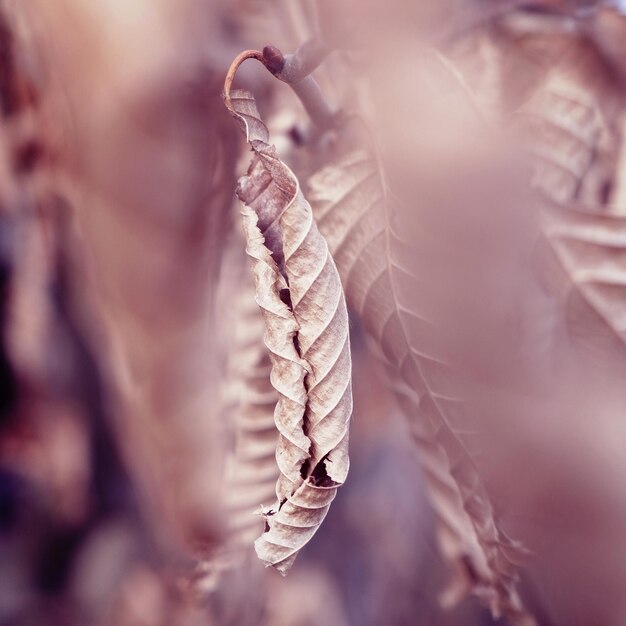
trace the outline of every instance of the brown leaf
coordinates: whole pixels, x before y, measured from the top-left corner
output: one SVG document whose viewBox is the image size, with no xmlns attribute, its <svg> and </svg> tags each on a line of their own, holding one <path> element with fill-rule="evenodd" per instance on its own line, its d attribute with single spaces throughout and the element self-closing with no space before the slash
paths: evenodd
<svg viewBox="0 0 626 626">
<path fill-rule="evenodd" d="M 626 345 L 626 319 L 623 314 L 626 300 L 626 221 L 623 216 L 604 214 L 590 208 L 573 205 L 566 208 L 553 205 L 546 210 L 544 218 L 544 232 L 550 247 L 557 272 L 550 272 L 552 290 L 559 294 L 564 308 L 565 321 L 569 336 L 575 344 L 596 350 L 600 348 L 604 354 L 621 353 Z"/>
<path fill-rule="evenodd" d="M 616 134 L 611 131 L 610 120 L 599 105 L 601 94 L 589 89 L 588 85 L 571 77 L 559 70 L 554 70 L 519 112 L 523 136 L 534 161 L 534 185 L 554 201 L 566 207 L 570 202 L 585 202 L 601 208 L 609 203 L 615 183 L 617 160 Z"/>
<path fill-rule="evenodd" d="M 278 434 L 274 421 L 274 410 L 277 400 L 277 393 L 270 381 L 271 363 L 267 349 L 263 342 L 263 318 L 254 299 L 254 285 L 244 279 L 243 287 L 238 296 L 239 305 L 234 323 L 233 341 L 229 354 L 228 380 L 233 388 L 231 392 L 234 402 L 229 406 L 225 418 L 235 427 L 235 447 L 231 458 L 227 459 L 226 478 L 226 506 L 228 510 L 227 518 L 231 535 L 229 543 L 231 548 L 244 548 L 251 545 L 262 529 L 261 519 L 257 513 L 260 507 L 273 503 L 275 499 L 275 486 L 278 475 L 275 456 Z"/>
<path fill-rule="evenodd" d="M 625 19 L 609 9 L 603 9 L 581 22 L 564 15 L 534 14 L 518 10 L 494 25 L 471 33 L 451 47 L 450 52 L 483 109 L 507 121 L 512 113 L 520 112 L 515 124 L 521 127 L 520 138 L 534 156 L 535 186 L 555 201 L 564 205 L 571 201 L 584 202 L 598 207 L 608 205 L 614 199 L 617 156 L 622 134 L 618 124 L 624 104 L 623 87 L 616 75 L 616 57 L 606 53 L 604 44 L 613 45 L 619 41 L 619 27 L 624 28 Z"/>
<path fill-rule="evenodd" d="M 271 365 L 269 353 L 263 342 L 264 321 L 260 310 L 255 301 L 255 291 L 248 260 L 243 251 L 243 238 L 240 233 L 227 249 L 218 295 L 218 310 L 223 312 L 218 321 L 217 333 L 223 338 L 226 365 L 220 388 L 221 403 L 220 424 L 225 433 L 224 440 L 234 443 L 225 463 L 222 501 L 225 508 L 224 518 L 227 528 L 225 540 L 208 559 L 199 563 L 193 577 L 193 590 L 201 595 L 213 591 L 222 583 L 227 584 L 224 574 L 243 565 L 255 540 L 262 531 L 263 523 L 260 510 L 276 501 L 275 487 L 277 480 L 276 450 L 278 435 L 274 421 L 274 409 L 278 396 L 270 381 Z M 233 287 L 236 283 L 238 290 L 233 299 Z"/>
<path fill-rule="evenodd" d="M 620 171 L 619 152 L 624 153 L 623 113 L 624 109 L 623 80 L 618 75 L 620 59 L 618 34 L 625 23 L 624 17 L 609 9 L 601 9 L 585 22 L 572 22 L 563 17 L 517 14 L 510 16 L 495 28 L 472 35 L 463 46 L 457 46 L 454 57 L 465 69 L 465 77 L 483 101 L 495 90 L 500 114 L 514 113 L 517 136 L 530 155 L 533 172 L 533 186 L 548 200 L 542 227 L 548 244 L 543 250 L 549 257 L 541 261 L 542 278 L 560 298 L 559 322 L 564 321 L 568 339 L 575 347 L 606 356 L 622 350 L 623 346 L 619 309 L 621 299 L 619 258 L 621 221 L 617 216 L 625 210 L 619 206 L 623 191 L 623 175 Z M 594 218 L 590 212 L 609 212 L 614 218 Z M 564 350 L 552 345 L 553 358 L 561 359 Z M 485 84 L 487 71 L 498 78 Z"/>
<path fill-rule="evenodd" d="M 279 393 L 274 419 L 280 434 L 277 452 L 277 461 L 281 474 L 277 484 L 278 504 L 266 514 L 267 530 L 255 543 L 258 556 L 284 573 L 289 569 L 297 553 L 311 538 L 323 520 L 339 486 L 345 481 L 348 469 L 348 425 L 352 410 L 351 367 L 347 310 L 339 276 L 325 240 L 318 231 L 309 205 L 304 198 L 294 175 L 281 161 L 268 142 L 268 131 L 260 119 L 253 97 L 247 92 L 235 91 L 227 101 L 255 154 L 247 176 L 240 179 L 237 193 L 243 205 L 242 211 L 248 253 L 253 260 L 257 302 L 263 311 L 265 322 L 265 341 L 272 358 L 272 383 Z"/>
<path fill-rule="evenodd" d="M 501 54 L 507 53 L 509 68 L 514 63 L 533 70 L 535 81 L 515 115 L 518 134 L 532 157 L 534 186 L 547 200 L 543 228 L 552 258 L 543 264 L 544 275 L 560 296 L 568 338 L 577 346 L 609 354 L 623 350 L 624 338 L 619 309 L 623 301 L 621 255 L 623 225 L 619 215 L 624 209 L 614 204 L 619 199 L 620 175 L 619 151 L 624 149 L 622 122 L 624 99 L 620 80 L 615 74 L 617 56 L 608 56 L 597 33 L 599 28 L 620 29 L 625 19 L 608 10 L 598 12 L 588 26 L 589 34 L 580 30 L 559 30 L 558 22 L 552 23 L 538 16 L 528 23 L 513 18 L 503 26 L 495 43 Z M 501 84 L 501 100 L 510 100 L 515 80 L 514 74 Z M 610 213 L 612 217 L 594 217 L 593 212 Z M 616 43 L 614 38 L 605 43 Z"/>
<path fill-rule="evenodd" d="M 438 347 L 431 334 L 436 324 L 421 307 L 426 297 L 413 274 L 414 268 L 404 260 L 406 243 L 401 241 L 391 225 L 392 215 L 384 185 L 375 160 L 360 151 L 321 171 L 312 178 L 310 196 L 320 228 L 326 235 L 343 279 L 350 306 L 362 316 L 366 328 L 392 371 L 392 378 L 402 382 L 402 405 L 408 410 L 418 447 L 424 455 L 422 459 L 441 527 L 443 549 L 447 556 L 466 563 L 465 573 L 472 582 L 474 591 L 484 599 L 495 615 L 504 613 L 517 623 L 533 623 L 523 609 L 515 588 L 515 564 L 523 552 L 497 528 L 491 503 L 473 461 L 453 428 L 452 416 L 458 417 L 462 404 L 456 394 L 445 358 L 437 353 Z"/>
</svg>

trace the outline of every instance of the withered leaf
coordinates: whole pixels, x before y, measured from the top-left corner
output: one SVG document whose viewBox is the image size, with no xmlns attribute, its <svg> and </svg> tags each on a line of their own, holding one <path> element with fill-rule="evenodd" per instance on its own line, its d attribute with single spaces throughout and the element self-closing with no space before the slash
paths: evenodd
<svg viewBox="0 0 626 626">
<path fill-rule="evenodd" d="M 554 61 L 536 85 L 515 116 L 534 167 L 534 185 L 544 201 L 543 228 L 553 260 L 543 267 L 545 277 L 557 280 L 553 286 L 560 296 L 568 336 L 576 346 L 602 350 L 604 354 L 624 349 L 624 337 L 620 308 L 623 303 L 624 273 L 622 259 L 623 238 L 622 209 L 615 205 L 620 185 L 619 151 L 623 149 L 623 133 L 620 128 L 624 103 L 623 91 L 616 82 L 614 70 L 596 41 L 575 32 L 564 35 L 536 37 Z M 518 41 L 518 55 L 527 54 L 528 41 Z"/>
<path fill-rule="evenodd" d="M 623 16 L 604 8 L 594 14 L 584 29 L 564 27 L 563 19 L 539 15 L 513 14 L 494 28 L 476 34 L 456 50 L 455 59 L 464 66 L 464 74 L 474 91 L 479 93 L 478 101 L 497 100 L 500 114 L 512 114 L 517 136 L 530 155 L 533 173 L 533 185 L 546 204 L 543 226 L 548 245 L 540 248 L 553 257 L 542 261 L 542 281 L 553 282 L 552 287 L 560 296 L 568 338 L 575 346 L 596 349 L 600 344 L 604 352 L 623 348 L 623 336 L 619 320 L 621 227 L 623 175 L 620 171 L 619 152 L 624 153 L 623 111 L 624 101 L 623 79 L 615 73 L 620 70 L 619 35 L 626 23 Z M 594 212 L 613 215 L 605 219 L 592 217 Z M 489 69 L 494 80 L 485 81 Z M 494 90 L 498 98 L 489 98 Z"/>
<path fill-rule="evenodd" d="M 522 106 L 518 114 L 518 120 L 534 163 L 534 186 L 556 202 L 566 207 L 570 202 L 585 202 L 598 207 L 606 206 L 610 201 L 615 184 L 617 160 L 616 134 L 611 119 L 599 104 L 602 94 L 589 89 L 589 85 L 558 70 L 552 71 L 526 104 Z"/>
<path fill-rule="evenodd" d="M 391 371 L 391 377 L 398 382 L 400 400 L 410 419 L 440 525 L 440 537 L 444 553 L 460 567 L 462 562 L 470 563 L 464 570 L 472 590 L 488 604 L 495 615 L 504 613 L 516 624 L 534 623 L 524 610 L 516 590 L 516 567 L 523 551 L 498 529 L 490 501 L 473 461 L 453 427 L 451 416 L 459 413 L 461 404 L 452 387 L 445 358 L 437 354 L 438 347 L 431 337 L 435 322 L 422 307 L 424 297 L 414 275 L 414 267 L 407 262 L 406 245 L 393 230 L 390 203 L 378 165 L 366 152 L 354 152 L 319 172 L 310 181 L 311 191 L 309 195 L 321 230 L 326 236 L 342 276 L 349 304 L 362 317 L 365 327 Z"/>
<path fill-rule="evenodd" d="M 557 205 L 549 205 L 544 214 L 544 231 L 559 272 L 549 271 L 553 280 L 551 288 L 560 295 L 564 308 L 565 322 L 570 336 L 576 344 L 588 347 L 592 345 L 603 350 L 622 352 L 626 344 L 626 318 L 623 313 L 626 300 L 626 221 L 622 215 L 608 214 L 574 204 L 564 208 Z"/>
<path fill-rule="evenodd" d="M 237 192 L 242 204 L 242 214 L 248 254 L 252 257 L 257 300 L 265 319 L 265 342 L 272 360 L 271 380 L 279 395 L 274 415 L 279 434 L 276 457 L 280 473 L 276 489 L 278 502 L 266 515 L 267 529 L 254 545 L 260 558 L 284 574 L 290 568 L 298 552 L 312 537 L 323 520 L 339 486 L 345 481 L 348 470 L 348 428 L 352 410 L 351 369 L 348 316 L 340 278 L 325 240 L 317 229 L 310 207 L 301 193 L 297 179 L 281 161 L 269 141 L 267 129 L 261 120 L 251 94 L 234 90 L 227 102 L 246 135 L 254 155 L 248 174 L 240 179 Z"/>
<path fill-rule="evenodd" d="M 624 103 L 622 84 L 616 79 L 614 58 L 605 54 L 605 44 L 612 44 L 620 38 L 614 35 L 595 36 L 608 27 L 611 32 L 625 21 L 607 10 L 598 10 L 587 24 L 569 21 L 565 16 L 538 14 L 516 11 L 502 19 L 497 26 L 479 29 L 465 37 L 449 50 L 483 109 L 505 121 L 513 112 L 518 112 L 516 125 L 521 126 L 520 136 L 534 157 L 534 185 L 554 201 L 565 205 L 570 201 L 585 202 L 600 208 L 614 200 L 616 163 L 621 133 L 619 123 Z"/>
<path fill-rule="evenodd" d="M 224 439 L 234 439 L 233 446 L 226 460 L 222 500 L 225 509 L 226 535 L 222 544 L 197 566 L 193 579 L 193 589 L 201 594 L 213 591 L 226 580 L 223 575 L 242 566 L 263 526 L 260 510 L 274 502 L 278 470 L 275 457 L 278 434 L 274 421 L 274 410 L 277 400 L 277 393 L 270 381 L 271 363 L 268 351 L 263 342 L 264 320 L 254 297 L 255 289 L 247 258 L 243 255 L 241 234 L 227 249 L 218 300 L 230 305 L 219 307 L 226 313 L 218 319 L 218 331 L 224 338 L 224 344 L 227 348 L 225 372 L 220 387 L 220 423 L 228 435 Z M 239 290 L 233 297 L 232 284 L 238 284 Z"/>
<path fill-rule="evenodd" d="M 232 457 L 227 460 L 227 501 L 229 525 L 231 532 L 230 545 L 238 547 L 251 546 L 261 527 L 260 518 L 255 514 L 260 507 L 273 503 L 275 496 L 275 486 L 278 474 L 275 457 L 278 435 L 274 421 L 274 410 L 277 400 L 277 393 L 270 381 L 271 363 L 268 352 L 263 342 L 263 319 L 254 299 L 254 287 L 246 284 L 241 293 L 238 315 L 234 321 L 235 325 L 232 350 L 229 356 L 230 364 L 229 379 L 233 387 L 233 402 L 229 408 L 227 419 L 235 426 L 235 446 Z"/>
</svg>

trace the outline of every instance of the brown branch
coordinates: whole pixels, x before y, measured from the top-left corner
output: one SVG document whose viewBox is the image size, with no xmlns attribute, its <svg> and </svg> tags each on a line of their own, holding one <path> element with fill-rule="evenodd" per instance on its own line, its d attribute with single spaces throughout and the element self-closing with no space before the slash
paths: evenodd
<svg viewBox="0 0 626 626">
<path fill-rule="evenodd" d="M 283 82 L 287 83 L 298 97 L 312 120 L 320 129 L 325 130 L 334 127 L 337 115 L 335 110 L 329 105 L 317 83 L 311 73 L 326 57 L 331 50 L 320 40 L 314 39 L 302 45 L 294 54 L 285 56 L 279 49 L 273 46 L 266 46 L 262 52 L 254 50 L 247 50 L 239 54 L 233 61 L 226 76 L 224 87 L 224 99 L 227 107 L 232 113 L 234 111 L 230 95 L 232 84 L 239 67 L 246 59 L 253 58 L 261 62 L 271 74 Z"/>
<path fill-rule="evenodd" d="M 295 54 L 284 56 L 280 50 L 273 46 L 266 46 L 263 50 L 264 63 L 269 71 L 280 80 L 289 84 L 302 103 L 314 123 L 322 129 L 330 128 L 335 125 L 336 113 L 330 106 L 324 97 L 317 83 L 311 74 L 327 56 L 330 51 L 326 45 L 320 40 L 313 39 L 301 46 Z"/>
<path fill-rule="evenodd" d="M 266 46 L 263 51 L 264 55 L 268 55 L 268 59 L 276 63 L 274 72 L 272 67 L 268 67 L 275 75 L 278 78 L 289 84 L 300 82 L 311 74 L 325 59 L 331 51 L 331 50 L 324 41 L 318 38 L 314 38 L 302 44 L 294 54 L 290 54 L 283 56 L 280 50 L 272 46 Z"/>
</svg>

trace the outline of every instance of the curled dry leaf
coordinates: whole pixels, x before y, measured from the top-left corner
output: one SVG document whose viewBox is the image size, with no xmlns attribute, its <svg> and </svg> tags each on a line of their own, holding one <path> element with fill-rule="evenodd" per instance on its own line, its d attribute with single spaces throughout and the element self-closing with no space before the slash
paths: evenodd
<svg viewBox="0 0 626 626">
<path fill-rule="evenodd" d="M 260 118 L 253 98 L 248 92 L 234 91 L 225 101 L 240 124 L 254 155 L 248 174 L 240 179 L 237 193 L 243 205 L 242 212 L 248 253 L 252 259 L 257 301 L 263 312 L 265 323 L 265 342 L 272 360 L 271 380 L 279 395 L 274 416 L 280 434 L 276 456 L 280 472 L 276 489 L 278 503 L 266 513 L 266 530 L 254 545 L 260 558 L 284 574 L 290 568 L 298 552 L 312 537 L 323 520 L 339 486 L 345 481 L 348 469 L 348 427 L 352 410 L 351 367 L 347 310 L 339 276 L 325 240 L 318 231 L 309 205 L 304 198 L 294 175 L 280 160 L 269 141 L 267 129 Z"/>
<path fill-rule="evenodd" d="M 438 355 L 436 342 L 432 341 L 433 321 L 423 307 L 414 267 L 407 263 L 406 245 L 391 228 L 391 214 L 383 181 L 376 161 L 366 153 L 356 152 L 319 172 L 310 181 L 310 196 L 320 228 L 327 238 L 343 279 L 349 304 L 362 317 L 365 327 L 391 370 L 393 379 L 401 381 L 400 398 L 411 419 L 415 439 L 420 450 L 435 509 L 439 519 L 442 549 L 465 573 L 468 585 L 488 604 L 495 615 L 506 614 L 516 624 L 534 624 L 524 610 L 516 590 L 516 568 L 523 551 L 497 528 L 491 503 L 472 459 L 452 427 L 451 416 L 457 416 L 461 407 L 455 392 L 445 359 Z"/>
</svg>

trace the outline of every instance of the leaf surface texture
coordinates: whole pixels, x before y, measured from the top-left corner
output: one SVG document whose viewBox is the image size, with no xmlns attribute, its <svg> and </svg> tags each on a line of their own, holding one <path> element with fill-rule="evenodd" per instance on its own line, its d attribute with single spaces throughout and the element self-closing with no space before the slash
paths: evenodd
<svg viewBox="0 0 626 626">
<path fill-rule="evenodd" d="M 297 180 L 269 144 L 268 131 L 260 118 L 253 98 L 248 92 L 234 91 L 231 97 L 233 112 L 255 154 L 247 176 L 240 178 L 237 193 L 242 203 L 243 221 L 248 253 L 252 259 L 257 301 L 263 312 L 265 323 L 265 342 L 272 360 L 271 380 L 279 395 L 274 416 L 279 435 L 276 457 L 280 473 L 276 489 L 278 500 L 276 506 L 266 512 L 267 529 L 256 542 L 257 555 L 284 574 L 293 562 L 298 551 L 310 540 L 325 517 L 340 485 L 345 481 L 348 470 L 348 431 L 352 408 L 350 346 L 347 309 L 339 275 L 325 240 L 317 229 L 310 206 L 302 194 Z"/>
</svg>

